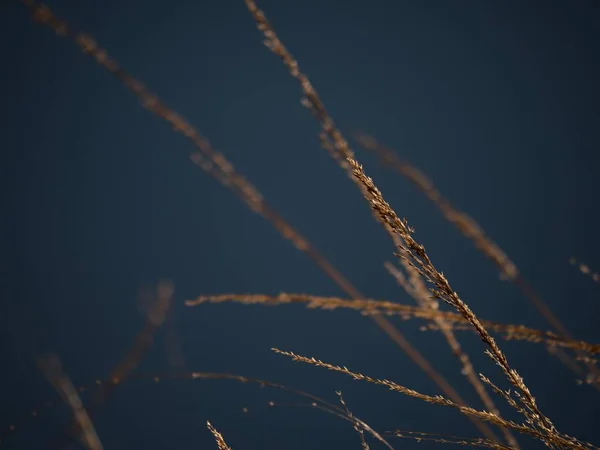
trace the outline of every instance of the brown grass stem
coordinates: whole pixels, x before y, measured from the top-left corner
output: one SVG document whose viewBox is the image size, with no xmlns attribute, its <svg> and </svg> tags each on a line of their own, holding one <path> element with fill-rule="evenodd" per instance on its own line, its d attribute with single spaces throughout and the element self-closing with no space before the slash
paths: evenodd
<svg viewBox="0 0 600 450">
<path fill-rule="evenodd" d="M 208 421 L 206 423 L 207 427 L 215 439 L 217 446 L 219 450 L 232 450 L 232 449 L 226 442 L 222 434 Z"/>
<path fill-rule="evenodd" d="M 403 176 L 430 200 L 445 219 L 457 228 L 463 236 L 472 241 L 476 248 L 496 265 L 502 278 L 510 281 L 515 284 L 518 288 L 550 325 L 567 340 L 573 340 L 573 336 L 562 322 L 541 298 L 519 271 L 516 265 L 496 243 L 487 235 L 483 229 L 474 219 L 464 212 L 458 210 L 448 199 L 444 197 L 431 180 L 418 169 L 405 160 L 401 159 L 395 151 L 380 143 L 373 137 L 359 131 L 354 135 L 362 147 L 376 154 L 386 166 Z M 561 354 L 559 359 L 576 372 L 579 372 L 577 362 L 565 354 Z M 588 367 L 593 374 L 599 375 L 597 368 L 589 363 Z M 594 386 L 599 390 L 600 386 Z"/>
<path fill-rule="evenodd" d="M 352 310 L 368 315 L 375 311 L 388 316 L 399 316 L 402 320 L 419 319 L 434 322 L 437 317 L 442 317 L 453 330 L 466 331 L 475 331 L 470 323 L 460 314 L 453 312 L 434 310 L 384 300 L 368 299 L 353 300 L 336 297 L 326 297 L 300 293 L 290 293 L 284 292 L 277 295 L 253 294 L 229 294 L 207 295 L 200 296 L 193 300 L 188 300 L 184 303 L 190 307 L 208 303 L 234 302 L 249 305 L 275 306 L 289 304 L 301 304 L 311 309 L 334 310 L 339 308 Z M 600 344 L 594 344 L 583 341 L 568 341 L 552 332 L 538 330 L 521 325 L 505 324 L 482 319 L 481 323 L 489 330 L 498 333 L 506 340 L 517 340 L 535 343 L 542 343 L 548 346 L 582 350 L 591 354 L 600 354 Z M 437 326 L 433 325 L 431 329 L 439 330 Z"/>
</svg>

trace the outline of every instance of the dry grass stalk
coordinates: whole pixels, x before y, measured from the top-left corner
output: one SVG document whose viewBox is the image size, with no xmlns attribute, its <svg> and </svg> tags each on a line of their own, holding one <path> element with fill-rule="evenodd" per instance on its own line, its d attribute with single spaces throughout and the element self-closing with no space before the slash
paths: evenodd
<svg viewBox="0 0 600 450">
<path fill-rule="evenodd" d="M 64 373 L 61 362 L 55 354 L 50 354 L 38 359 L 38 365 L 48 380 L 54 387 L 73 412 L 73 417 L 78 426 L 78 437 L 89 450 L 102 450 L 103 446 L 79 395 L 68 376 Z"/>
<path fill-rule="evenodd" d="M 343 406 L 347 414 L 347 416 L 352 422 L 353 426 L 355 430 L 359 436 L 361 442 L 361 446 L 363 450 L 370 450 L 369 446 L 365 439 L 364 432 L 357 422 L 355 421 L 352 413 L 349 409 L 343 398 L 341 391 L 336 391 L 337 396 L 338 395 L 340 402 Z"/>
<path fill-rule="evenodd" d="M 510 450 L 515 448 L 480 438 L 466 438 L 462 437 L 441 435 L 433 433 L 419 432 L 400 430 L 396 430 L 390 433 L 395 437 L 412 439 L 418 442 L 427 441 L 442 444 L 446 444 L 484 448 L 490 448 L 500 450 Z"/>
<path fill-rule="evenodd" d="M 58 36 L 70 38 L 87 54 L 91 56 L 102 66 L 114 75 L 132 92 L 139 98 L 144 107 L 172 125 L 173 129 L 187 138 L 199 149 L 190 156 L 193 162 L 239 196 L 250 209 L 267 219 L 283 237 L 289 240 L 298 249 L 306 253 L 320 269 L 348 295 L 356 299 L 362 298 L 362 294 L 306 239 L 265 202 L 257 189 L 238 173 L 223 154 L 213 149 L 209 141 L 183 118 L 165 105 L 139 81 L 123 70 L 118 63 L 87 34 L 74 32 L 64 21 L 55 16 L 50 9 L 31 0 L 21 0 L 30 10 L 34 21 L 52 28 Z M 374 312 L 370 317 L 446 394 L 458 402 L 464 402 L 457 392 L 386 318 Z M 490 430 L 480 424 L 476 424 L 487 437 L 494 438 Z"/>
<path fill-rule="evenodd" d="M 467 379 L 481 400 L 484 408 L 500 417 L 501 415 L 493 400 L 486 390 L 482 382 L 475 372 L 471 360 L 460 344 L 455 335 L 450 324 L 441 315 L 437 315 L 432 319 L 441 332 L 449 346 L 453 355 L 457 358 L 461 365 L 461 372 Z M 413 266 L 408 263 L 408 255 L 404 254 L 401 262 L 409 276 L 407 281 L 403 276 L 402 272 L 390 263 L 385 263 L 385 266 L 388 271 L 415 301 L 420 306 L 425 309 L 436 311 L 439 309 L 439 302 L 431 295 L 418 271 Z M 520 447 L 514 436 L 509 429 L 503 428 L 502 430 L 505 440 L 512 448 L 519 449 Z M 401 248 L 401 252 L 405 252 Z"/>
<path fill-rule="evenodd" d="M 349 164 L 344 158 L 342 153 L 338 151 L 332 140 L 341 138 L 341 134 L 329 134 L 323 130 L 319 136 L 322 146 L 339 165 L 346 170 L 350 178 L 355 181 Z M 310 89 L 304 102 L 317 117 L 327 114 L 315 91 Z M 493 410 L 497 411 L 490 398 L 476 376 L 472 375 L 467 375 L 468 380 L 474 387 L 476 392 L 480 397 L 485 406 L 494 406 Z M 419 295 L 414 287 L 411 290 L 419 300 L 420 304 L 425 308 L 436 310 L 438 306 L 437 300 L 431 298 L 428 291 L 426 295 Z M 402 248 L 402 243 L 399 237 L 390 229 L 388 224 L 382 221 L 376 213 L 372 211 L 374 219 L 381 224 L 391 237 L 396 248 Z M 462 351 L 456 339 L 452 335 L 450 345 L 454 347 L 455 355 L 457 350 L 464 355 L 462 361 L 469 361 L 468 357 Z M 508 430 L 504 430 L 505 436 L 510 444 L 518 448 L 518 444 Z M 356 184 L 364 197 L 369 195 L 365 188 L 361 183 Z M 303 83 L 309 83 L 307 79 L 302 73 L 298 72 L 298 79 Z M 407 265 L 407 271 L 411 274 L 410 270 L 420 278 L 411 266 Z M 400 281 L 406 289 L 409 282 L 402 278 Z M 488 430 L 485 434 L 494 440 L 498 440 L 495 436 L 491 435 Z M 446 391 L 455 401 L 460 400 L 458 397 L 452 397 L 452 391 Z M 463 367 L 463 369 L 468 371 L 468 367 Z M 315 100 L 317 106 L 313 107 Z M 421 284 L 426 291 L 422 282 Z M 447 331 L 452 334 L 451 330 Z"/>
<path fill-rule="evenodd" d="M 273 348 L 275 353 L 290 357 L 295 361 L 301 362 L 347 375 L 356 380 L 360 380 L 385 387 L 391 390 L 435 405 L 451 407 L 457 409 L 462 413 L 490 423 L 501 428 L 508 428 L 514 431 L 539 439 L 551 447 L 555 446 L 579 449 L 598 449 L 594 445 L 579 441 L 572 437 L 558 432 L 548 433 L 536 429 L 535 423 L 529 425 L 521 424 L 501 418 L 491 412 L 478 410 L 467 406 L 457 404 L 442 396 L 438 395 L 434 396 L 423 394 L 386 379 L 377 379 L 352 371 L 347 368 L 327 363 L 314 358 L 305 357 L 294 353 Z"/>
<path fill-rule="evenodd" d="M 533 289 L 519 272 L 516 266 L 498 245 L 489 238 L 479 224 L 467 214 L 458 210 L 437 190 L 432 181 L 416 168 L 406 161 L 401 159 L 394 151 L 379 143 L 374 137 L 358 132 L 355 137 L 364 148 L 377 154 L 383 162 L 410 181 L 414 185 L 431 201 L 446 219 L 451 223 L 468 239 L 472 241 L 477 249 L 481 252 L 497 266 L 502 278 L 514 282 L 517 286 L 552 327 L 567 340 L 574 340 L 573 336 L 562 322 Z M 577 373 L 581 372 L 577 363 L 569 356 L 558 351 L 557 356 L 562 362 Z M 587 365 L 594 375 L 600 375 L 596 367 Z"/>
<path fill-rule="evenodd" d="M 435 329 L 443 333 L 453 352 L 459 359 L 463 365 L 463 371 L 479 395 L 487 409 L 493 412 L 497 411 L 494 405 L 486 399 L 487 394 L 473 371 L 468 356 L 461 350 L 460 345 L 452 333 L 452 324 L 446 323 L 442 317 L 434 318 L 434 324 L 429 324 L 425 329 Z M 410 296 L 416 299 L 421 298 L 431 301 L 433 300 L 417 271 L 407 261 L 404 257 L 401 261 L 407 273 L 411 274 L 410 283 L 406 279 L 401 272 L 390 263 L 385 263 L 385 267 Z M 590 369 L 590 373 L 585 376 L 586 384 L 593 385 L 596 389 L 600 389 L 598 371 L 596 366 L 586 361 L 585 356 L 577 346 L 572 347 L 580 357 L 574 359 L 557 346 L 548 346 L 549 353 L 557 357 L 561 362 L 575 373 L 580 375 L 585 373 L 577 363 L 578 359 L 585 362 Z M 577 342 L 568 334 L 562 334 L 564 342 Z M 509 445 L 516 446 L 516 442 L 506 435 Z M 503 337 L 510 338 L 516 334 L 511 332 Z M 433 302 L 430 307 L 437 308 L 437 302 Z M 409 287 L 411 283 L 417 283 L 416 287 Z M 491 328 L 484 324 L 489 331 Z M 470 327 L 462 327 L 463 330 Z M 460 324 L 456 329 L 461 328 Z"/>
<path fill-rule="evenodd" d="M 555 354 L 559 359 L 566 355 L 569 358 L 562 361 L 567 366 L 576 360 L 570 357 L 564 352 L 559 352 L 560 349 L 569 349 L 580 352 L 587 352 L 591 354 L 598 354 L 600 351 L 600 345 L 578 340 L 570 341 L 550 331 L 544 331 L 531 328 L 516 324 L 503 324 L 482 319 L 481 323 L 485 326 L 487 330 L 499 334 L 500 337 L 507 341 L 514 340 L 545 344 L 549 353 Z M 458 331 L 473 331 L 473 327 L 467 323 L 461 323 L 457 322 L 451 325 L 453 330 Z M 439 327 L 433 324 L 429 324 L 422 327 L 422 331 L 429 330 L 439 331 Z M 579 366 L 571 367 L 573 371 L 580 373 L 585 373 Z M 584 363 L 585 357 L 580 357 Z"/>
<path fill-rule="evenodd" d="M 366 175 L 363 168 L 354 157 L 354 153 L 326 110 L 319 96 L 306 75 L 301 72 L 297 62 L 281 42 L 266 17 L 253 0 L 244 0 L 259 29 L 265 37 L 265 45 L 284 62 L 291 75 L 299 81 L 304 95 L 303 102 L 316 117 L 322 129 L 337 151 L 347 164 L 342 165 L 343 169 L 351 171 L 356 183 L 374 212 L 378 215 L 386 230 L 401 237 L 405 244 L 404 249 L 410 257 L 410 261 L 428 281 L 434 285 L 436 296 L 442 299 L 455 308 L 475 329 L 489 349 L 485 352 L 496 362 L 512 385 L 522 393 L 519 398 L 526 407 L 526 418 L 537 426 L 551 438 L 558 434 L 551 420 L 541 412 L 535 399 L 519 374 L 511 368 L 506 357 L 469 307 L 463 302 L 444 277 L 433 265 L 424 248 L 413 239 L 412 232 L 406 221 L 400 219 L 370 178 Z"/>
<path fill-rule="evenodd" d="M 208 420 L 207 423 L 206 421 L 207 427 L 214 437 L 216 441 L 219 450 L 233 450 L 228 446 L 221 433 L 216 430 L 211 424 Z"/>
<path fill-rule="evenodd" d="M 289 304 L 302 304 L 311 309 L 332 310 L 340 308 L 352 309 L 366 315 L 370 314 L 375 311 L 390 316 L 399 316 L 406 321 L 413 318 L 432 321 L 440 316 L 453 330 L 464 331 L 474 331 L 472 325 L 461 315 L 457 313 L 428 309 L 382 300 L 368 299 L 352 300 L 335 297 L 326 297 L 297 293 L 284 293 L 276 295 L 252 294 L 227 294 L 200 296 L 193 300 L 188 300 L 184 303 L 190 307 L 206 303 L 215 303 L 234 302 L 249 305 L 275 306 Z M 583 341 L 568 341 L 552 332 L 542 331 L 526 327 L 522 325 L 503 324 L 486 320 L 480 321 L 488 330 L 499 333 L 505 340 L 521 340 L 536 343 L 543 343 L 553 347 L 560 347 L 585 351 L 591 354 L 600 354 L 600 344 L 593 344 Z M 440 330 L 436 325 L 430 325 L 431 329 Z"/>
</svg>

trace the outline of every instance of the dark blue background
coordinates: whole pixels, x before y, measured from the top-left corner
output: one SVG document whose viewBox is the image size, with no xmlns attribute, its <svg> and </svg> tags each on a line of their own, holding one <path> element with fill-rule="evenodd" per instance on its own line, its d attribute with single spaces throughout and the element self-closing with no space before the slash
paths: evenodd
<svg viewBox="0 0 600 450">
<path fill-rule="evenodd" d="M 144 322 L 136 299 L 139 288 L 169 277 L 176 284 L 175 315 L 139 368 L 145 372 L 170 370 L 165 349 L 166 333 L 177 333 L 182 343 L 186 369 L 231 372 L 282 382 L 335 400 L 334 390 L 341 389 L 354 412 L 381 431 L 397 428 L 475 436 L 477 432 L 461 414 L 429 405 L 319 369 L 295 364 L 268 351 L 273 346 L 322 359 L 433 394 L 439 390 L 368 320 L 350 311 L 320 312 L 293 306 L 270 308 L 212 304 L 188 310 L 182 301 L 200 294 L 235 292 L 342 294 L 312 263 L 230 193 L 187 160 L 188 142 L 146 111 L 123 86 L 70 43 L 31 22 L 23 5 L 5 1 L 0 8 L 2 186 L 0 415 L 2 430 L 37 403 L 58 398 L 33 364 L 35 355 L 54 349 L 78 386 L 106 376 L 125 352 Z M 283 39 L 309 75 L 340 127 L 349 133 L 358 128 L 375 135 L 428 174 L 449 199 L 476 218 L 578 338 L 598 342 L 599 287 L 567 264 L 573 255 L 600 269 L 597 200 L 600 80 L 599 8 L 596 2 L 534 1 L 268 1 L 260 2 Z M 318 144 L 316 124 L 299 102 L 299 89 L 278 60 L 261 45 L 261 38 L 241 0 L 207 2 L 126 0 L 97 2 L 53 1 L 49 4 L 57 14 L 91 35 L 131 72 L 201 130 L 264 193 L 268 201 L 306 236 L 368 296 L 410 302 L 383 269 L 383 261 L 392 259 L 391 246 L 352 184 Z M 106 449 L 216 448 L 204 424 L 209 418 L 235 450 L 360 448 L 350 425 L 320 412 L 295 408 L 267 409 L 268 400 L 292 401 L 280 393 L 228 382 L 182 381 L 159 384 L 134 380 L 121 387 L 96 417 L 96 427 Z M 515 287 L 499 280 L 496 270 L 414 188 L 357 148 L 358 157 L 400 215 L 407 217 L 436 264 L 477 314 L 489 319 L 546 328 L 546 324 Z M 600 393 L 575 382 L 576 376 L 535 344 L 501 342 L 511 361 L 561 431 L 599 443 Z M 397 322 L 403 331 L 472 404 L 479 405 L 442 337 L 419 331 L 417 322 Z M 66 406 L 59 406 L 23 425 L 5 441 L 6 448 L 39 448 L 50 443 L 68 420 Z M 484 356 L 479 339 L 468 333 L 462 339 L 477 368 L 505 387 L 501 374 Z M 397 448 L 429 445 L 400 440 Z"/>
</svg>

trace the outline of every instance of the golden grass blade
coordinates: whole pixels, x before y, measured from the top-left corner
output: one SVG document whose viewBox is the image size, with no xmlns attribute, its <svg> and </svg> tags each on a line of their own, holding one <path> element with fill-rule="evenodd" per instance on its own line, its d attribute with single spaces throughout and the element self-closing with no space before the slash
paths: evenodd
<svg viewBox="0 0 600 450">
<path fill-rule="evenodd" d="M 390 316 L 399 316 L 402 320 L 419 319 L 434 322 L 435 318 L 442 317 L 453 330 L 462 331 L 475 331 L 470 323 L 461 315 L 457 313 L 422 308 L 384 300 L 366 299 L 354 300 L 335 297 L 325 297 L 299 293 L 284 293 L 276 295 L 252 294 L 225 294 L 202 296 L 185 302 L 186 306 L 191 307 L 207 303 L 214 303 L 233 302 L 248 305 L 276 306 L 290 304 L 301 304 L 310 309 L 333 310 L 340 308 L 350 309 L 368 315 L 375 311 Z M 583 341 L 569 341 L 551 332 L 538 330 L 521 325 L 505 324 L 481 319 L 482 324 L 490 331 L 500 333 L 502 338 L 509 340 L 520 340 L 535 343 L 542 343 L 550 346 L 582 350 L 594 355 L 600 353 L 600 344 L 594 344 Z M 431 329 L 439 330 L 436 325 L 429 325 Z"/>
<path fill-rule="evenodd" d="M 511 384 L 522 393 L 520 399 L 527 408 L 527 418 L 536 423 L 551 436 L 557 431 L 550 419 L 541 412 L 534 397 L 531 393 L 518 372 L 511 367 L 505 355 L 474 313 L 452 288 L 446 278 L 435 267 L 425 251 L 424 247 L 415 241 L 412 236 L 412 231 L 406 222 L 400 219 L 384 198 L 373 182 L 364 172 L 363 168 L 356 161 L 349 159 L 354 168 L 355 175 L 367 188 L 371 195 L 368 200 L 374 210 L 378 212 L 383 220 L 387 222 L 396 234 L 400 235 L 406 244 L 404 248 L 414 264 L 418 266 L 419 271 L 434 287 L 435 295 L 454 307 L 474 328 L 482 340 L 488 347 L 487 354 L 500 367 Z M 402 258 L 402 254 L 398 254 L 398 258 Z"/>
<path fill-rule="evenodd" d="M 216 441 L 218 449 L 221 450 L 233 450 L 227 444 L 224 439 L 224 438 L 221 433 L 216 430 L 211 424 L 208 420 L 206 423 L 209 430 L 214 437 Z"/>
<path fill-rule="evenodd" d="M 408 180 L 432 202 L 448 222 L 452 224 L 468 239 L 472 241 L 475 247 L 496 265 L 502 278 L 513 282 L 553 328 L 567 340 L 573 340 L 573 336 L 562 322 L 533 289 L 518 270 L 515 264 L 498 245 L 487 236 L 482 228 L 472 217 L 456 208 L 440 192 L 429 178 L 408 162 L 400 158 L 394 151 L 378 142 L 375 138 L 364 133 L 359 132 L 354 135 L 362 147 L 378 155 L 385 164 Z M 565 354 L 559 354 L 559 359 L 566 365 L 577 373 L 580 372 L 577 362 Z M 600 375 L 595 366 L 587 365 L 591 371 L 596 376 Z M 600 281 L 600 275 L 596 276 Z"/>
<path fill-rule="evenodd" d="M 497 266 L 503 278 L 509 280 L 515 280 L 519 274 L 518 268 L 502 250 L 498 245 L 489 238 L 479 224 L 471 217 L 455 208 L 438 190 L 430 179 L 415 167 L 398 157 L 397 153 L 379 143 L 375 138 L 364 133 L 360 132 L 355 134 L 356 139 L 362 147 L 378 155 L 385 164 L 407 179 L 433 203 L 446 219 L 457 228 L 466 237 L 474 243 L 475 247 L 479 250 Z"/>
</svg>

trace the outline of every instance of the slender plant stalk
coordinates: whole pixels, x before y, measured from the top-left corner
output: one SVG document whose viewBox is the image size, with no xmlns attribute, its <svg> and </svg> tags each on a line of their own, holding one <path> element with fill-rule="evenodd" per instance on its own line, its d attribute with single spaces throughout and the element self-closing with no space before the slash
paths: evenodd
<svg viewBox="0 0 600 450">
<path fill-rule="evenodd" d="M 232 449 L 226 442 L 224 438 L 221 433 L 216 430 L 212 424 L 208 421 L 206 423 L 209 430 L 215 439 L 219 450 L 232 450 Z"/>
<path fill-rule="evenodd" d="M 191 307 L 207 303 L 214 303 L 233 302 L 249 305 L 256 304 L 266 306 L 275 306 L 289 304 L 302 304 L 311 309 L 334 310 L 339 308 L 356 310 L 365 316 L 377 312 L 389 316 L 398 316 L 405 320 L 415 318 L 435 322 L 436 318 L 442 318 L 453 330 L 464 331 L 475 331 L 470 323 L 460 314 L 453 312 L 434 310 L 383 300 L 367 299 L 355 300 L 336 297 L 327 297 L 298 293 L 290 293 L 284 292 L 277 295 L 253 294 L 224 294 L 200 296 L 193 300 L 185 301 L 186 306 Z M 600 354 L 600 344 L 594 344 L 583 341 L 568 341 L 552 332 L 538 330 L 520 325 L 504 324 L 487 320 L 481 320 L 482 324 L 490 331 L 498 333 L 506 340 L 517 340 L 544 344 L 554 348 L 578 349 L 593 355 Z M 431 325 L 429 329 L 440 330 L 436 325 Z M 586 361 L 593 362 L 589 357 Z"/>
<path fill-rule="evenodd" d="M 491 441 L 479 438 L 470 438 L 446 435 L 442 435 L 434 433 L 420 432 L 401 430 L 395 430 L 395 431 L 387 433 L 395 437 L 415 440 L 418 442 L 427 441 L 442 444 L 447 444 L 471 447 L 490 448 L 500 450 L 510 450 L 514 448 Z"/>
<path fill-rule="evenodd" d="M 468 215 L 456 209 L 438 190 L 430 179 L 415 167 L 398 157 L 396 152 L 382 145 L 374 138 L 364 133 L 360 132 L 354 135 L 361 146 L 379 156 L 384 163 L 409 181 L 432 202 L 449 223 L 455 226 L 463 235 L 473 242 L 474 246 L 496 265 L 503 279 L 514 281 L 518 277 L 519 273 L 517 266 L 496 243 L 492 241 L 478 223 Z"/>
<path fill-rule="evenodd" d="M 495 264 L 502 278 L 514 283 L 545 319 L 558 333 L 568 340 L 573 340 L 572 334 L 521 274 L 516 265 L 499 246 L 488 237 L 482 228 L 472 217 L 453 206 L 450 201 L 443 196 L 430 179 L 414 166 L 399 157 L 396 152 L 381 144 L 374 137 L 358 132 L 355 137 L 362 147 L 377 154 L 386 165 L 407 179 L 434 204 L 447 221 L 454 225 L 467 239 L 471 240 L 476 248 Z M 558 352 L 557 357 L 575 372 L 580 372 L 577 362 L 564 353 Z M 596 376 L 600 375 L 596 366 L 587 364 L 590 371 Z M 589 274 L 588 266 L 582 266 L 582 273 L 586 269 Z M 600 385 L 594 386 L 600 391 Z M 600 275 L 596 276 L 600 281 Z"/>
</svg>

